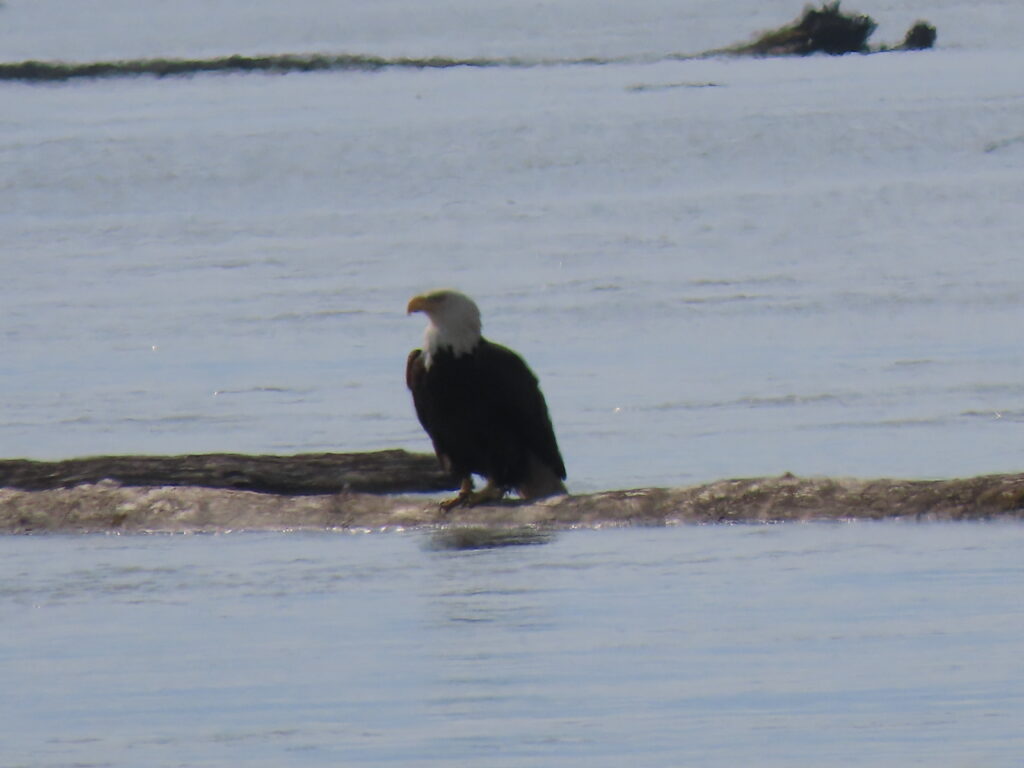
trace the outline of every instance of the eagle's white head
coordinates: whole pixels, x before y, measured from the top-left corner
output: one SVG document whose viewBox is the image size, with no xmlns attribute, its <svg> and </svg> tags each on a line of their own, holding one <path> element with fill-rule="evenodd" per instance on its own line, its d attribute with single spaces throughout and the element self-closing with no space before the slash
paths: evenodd
<svg viewBox="0 0 1024 768">
<path fill-rule="evenodd" d="M 480 312 L 474 301 L 463 293 L 449 289 L 441 289 L 413 297 L 408 304 L 407 313 L 422 312 L 426 314 L 429 321 L 424 338 L 424 364 L 429 367 L 436 352 L 442 348 L 450 348 L 456 357 L 472 351 L 481 340 L 482 326 Z"/>
</svg>

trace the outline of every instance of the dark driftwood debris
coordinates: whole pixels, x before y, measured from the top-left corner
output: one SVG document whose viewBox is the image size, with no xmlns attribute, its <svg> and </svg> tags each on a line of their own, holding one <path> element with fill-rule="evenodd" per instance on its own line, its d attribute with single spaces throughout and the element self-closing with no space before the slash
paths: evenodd
<svg viewBox="0 0 1024 768">
<path fill-rule="evenodd" d="M 509 502 L 442 513 L 434 496 L 394 494 L 441 490 L 454 484 L 437 470 L 433 456 L 386 451 L 364 454 L 322 454 L 290 457 L 252 456 L 110 457 L 51 463 L 0 461 L 0 511 L 0 532 L 105 532 L 327 529 L 368 529 L 435 525 L 554 529 L 577 526 L 763 522 L 901 518 L 916 520 L 949 520 L 1024 519 L 1024 474 L 996 475 L 964 479 L 924 481 L 781 477 L 727 480 L 686 488 L 647 488 L 557 497 L 530 503 Z M 513 543 L 536 543 L 542 539 L 515 532 Z M 467 546 L 460 533 L 445 546 Z M 475 532 L 469 545 L 481 546 Z"/>
<path fill-rule="evenodd" d="M 840 2 L 831 2 L 817 8 L 808 5 L 799 17 L 789 24 L 763 33 L 753 42 L 737 45 L 711 53 L 720 54 L 772 56 L 803 56 L 819 53 L 834 55 L 927 49 L 933 47 L 937 34 L 935 27 L 924 21 L 918 21 L 907 32 L 902 43 L 895 46 L 883 45 L 871 49 L 868 40 L 878 25 L 869 15 L 850 14 L 840 11 Z"/>
<path fill-rule="evenodd" d="M 81 458 L 55 462 L 20 460 L 0 460 L 0 487 L 37 491 L 76 486 L 110 480 L 126 486 L 189 486 L 295 495 L 326 494 L 343 492 L 390 493 L 436 492 L 457 488 L 457 483 L 441 471 L 434 455 L 409 453 L 400 449 L 373 452 L 337 454 L 303 454 L 290 456 L 219 454 L 171 456 L 112 456 Z"/>
<path fill-rule="evenodd" d="M 0 79 L 33 82 L 50 82 L 86 78 L 130 77 L 143 75 L 161 77 L 214 73 L 260 72 L 277 74 L 331 70 L 371 72 L 389 68 L 408 69 L 441 69 L 457 67 L 522 67 L 607 64 L 628 59 L 579 58 L 575 59 L 468 58 L 464 59 L 444 57 L 394 58 L 357 54 L 308 54 L 236 55 L 202 59 L 183 59 L 161 58 L 93 62 L 29 61 L 0 63 Z M 936 28 L 920 20 L 909 31 L 901 45 L 869 48 L 867 40 L 876 27 L 874 20 L 865 15 L 841 13 L 838 1 L 817 8 L 810 6 L 791 24 L 763 33 L 753 42 L 696 54 L 672 54 L 665 58 L 682 60 L 718 55 L 752 55 L 759 56 L 860 53 L 931 48 L 936 40 Z"/>
</svg>

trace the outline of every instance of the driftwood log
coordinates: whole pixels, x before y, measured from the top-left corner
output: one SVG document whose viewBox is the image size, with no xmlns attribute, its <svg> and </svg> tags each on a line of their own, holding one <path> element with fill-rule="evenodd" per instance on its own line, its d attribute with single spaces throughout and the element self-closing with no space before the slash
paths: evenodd
<svg viewBox="0 0 1024 768">
<path fill-rule="evenodd" d="M 49 490 L 110 480 L 125 486 L 190 486 L 295 495 L 326 494 L 343 492 L 396 493 L 436 492 L 458 488 L 458 483 L 440 469 L 437 459 L 431 454 L 414 454 L 400 449 L 374 452 L 335 454 L 302 454 L 290 456 L 219 454 L 172 456 L 111 456 L 80 458 L 54 462 L 23 460 L 0 460 L 0 486 L 31 491 Z"/>
<path fill-rule="evenodd" d="M 726 480 L 687 488 L 649 488 L 558 497 L 530 503 L 509 502 L 442 513 L 434 497 L 344 491 L 326 494 L 259 493 L 251 490 L 167 485 L 128 486 L 111 480 L 40 490 L 0 489 L 0 531 L 10 533 L 270 530 L 379 529 L 416 526 L 487 526 L 507 529 L 525 526 L 547 529 L 611 525 L 661 525 L 691 523 L 735 523 L 900 518 L 915 520 L 982 520 L 1024 517 L 1024 473 L 929 481 L 801 478 L 790 475 L 772 478 Z"/>
</svg>

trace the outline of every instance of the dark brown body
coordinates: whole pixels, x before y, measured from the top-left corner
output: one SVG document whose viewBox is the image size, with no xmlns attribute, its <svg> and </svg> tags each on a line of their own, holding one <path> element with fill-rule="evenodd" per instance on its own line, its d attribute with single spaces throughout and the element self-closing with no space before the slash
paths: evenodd
<svg viewBox="0 0 1024 768">
<path fill-rule="evenodd" d="M 465 481 L 475 474 L 486 478 L 491 485 L 503 490 L 515 490 L 525 498 L 536 498 L 564 492 L 565 467 L 557 443 L 545 400 L 535 375 L 516 352 L 482 339 L 471 352 L 457 356 L 445 347 L 436 353 L 428 370 L 421 349 L 413 350 L 408 357 L 406 375 L 418 418 L 431 439 L 442 466 L 456 477 Z"/>
</svg>

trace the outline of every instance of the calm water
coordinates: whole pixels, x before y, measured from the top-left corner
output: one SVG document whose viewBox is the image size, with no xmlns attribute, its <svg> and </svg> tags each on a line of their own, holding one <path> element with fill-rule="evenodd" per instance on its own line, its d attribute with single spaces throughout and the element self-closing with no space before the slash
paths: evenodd
<svg viewBox="0 0 1024 768">
<path fill-rule="evenodd" d="M 575 491 L 775 473 L 936 477 L 1019 470 L 1024 462 L 1023 221 L 1024 177 L 1024 11 L 1009 3 L 896 1 L 877 9 L 880 39 L 894 41 L 921 14 L 938 25 L 940 49 L 921 54 L 782 61 L 665 61 L 667 55 L 725 45 L 792 18 L 801 3 L 772 2 L 443 2 L 13 0 L 0 4 L 0 47 L 6 60 L 317 52 L 412 56 L 630 57 L 650 62 L 573 67 L 139 79 L 46 86 L 0 83 L 0 457 L 56 458 L 96 453 L 279 452 L 428 447 L 403 387 L 402 366 L 422 327 L 401 313 L 410 295 L 437 285 L 457 285 L 480 300 L 487 334 L 522 351 L 542 378 Z M 853 525 L 573 531 L 544 546 L 481 552 L 431 552 L 425 534 L 0 538 L 0 766 L 465 766 L 471 768 L 674 766 L 1010 768 L 1024 755 L 1021 525 Z"/>
<path fill-rule="evenodd" d="M 893 523 L 571 531 L 547 545 L 472 552 L 430 551 L 426 534 L 337 534 L 0 538 L 0 673 L 4 682 L 0 761 L 5 766 L 228 766 L 232 765 L 557 766 L 904 766 L 1010 768 L 1024 755 L 1024 603 L 1024 526 Z"/>
<path fill-rule="evenodd" d="M 1004 4 L 990 17 L 974 2 L 892 3 L 877 11 L 880 39 L 894 40 L 924 9 L 939 29 L 941 49 L 920 54 L 783 61 L 664 61 L 664 55 L 729 43 L 796 15 L 800 3 L 638 3 L 629 7 L 559 0 L 542 15 L 534 5 L 495 0 L 486 3 L 152 2 L 37 0 L 0 6 L 0 44 L 9 59 L 308 52 L 459 56 L 633 56 L 652 64 L 133 79 L 52 85 L 0 84 L 0 259 L 0 455 L 52 458 L 101 453 L 282 452 L 430 447 L 413 414 L 402 376 L 405 355 L 420 340 L 422 319 L 402 314 L 409 295 L 437 285 L 458 285 L 480 300 L 487 334 L 522 351 L 543 380 L 575 491 L 778 473 L 942 477 L 1019 470 L 1024 462 L 1024 346 L 1021 342 L 1024 93 L 1020 81 L 1024 11 Z"/>
</svg>

